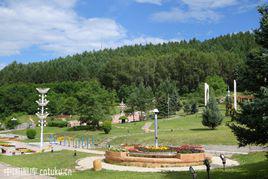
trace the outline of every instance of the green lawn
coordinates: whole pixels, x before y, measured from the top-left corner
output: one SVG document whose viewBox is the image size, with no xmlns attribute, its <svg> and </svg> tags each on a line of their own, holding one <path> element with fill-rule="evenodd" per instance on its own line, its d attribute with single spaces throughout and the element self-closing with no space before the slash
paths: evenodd
<svg viewBox="0 0 268 179">
<path fill-rule="evenodd" d="M 231 119 L 225 118 L 221 126 L 214 130 L 211 130 L 203 126 L 201 122 L 202 118 L 200 113 L 195 115 L 181 116 L 170 120 L 160 119 L 158 123 L 159 128 L 158 133 L 159 143 L 162 145 L 169 145 L 192 144 L 216 144 L 229 145 L 233 145 L 237 144 L 236 138 L 231 131 L 225 124 Z M 117 144 L 126 143 L 132 144 L 136 143 L 143 144 L 153 144 L 154 140 L 154 136 L 153 133 L 146 133 L 148 134 L 141 133 L 137 134 L 130 132 L 130 134 L 116 138 L 113 142 L 113 144 Z M 152 124 L 151 129 L 155 128 Z"/>
<path fill-rule="evenodd" d="M 267 173 L 268 175 L 268 161 L 266 157 L 266 152 L 260 152 L 258 153 L 252 153 L 248 155 L 237 155 L 232 158 L 238 160 L 241 164 L 241 166 L 230 168 L 224 171 L 221 169 L 216 169 L 211 171 L 211 178 L 216 179 L 256 179 L 263 179 L 268 178 Z M 127 178 L 130 179 L 134 178 L 143 179 L 152 179 L 150 178 L 159 179 L 165 178 L 170 179 L 191 179 L 189 172 L 173 172 L 151 173 L 125 172 L 110 171 L 104 170 L 97 172 L 90 170 L 87 171 L 74 173 L 70 176 L 59 177 L 59 179 L 74 179 L 87 178 L 102 179 L 106 178 L 113 179 L 123 179 Z M 206 179 L 207 176 L 205 171 L 197 171 L 197 179 Z"/>
<path fill-rule="evenodd" d="M 70 151 L 64 150 L 63 151 L 59 151 L 51 153 L 50 152 L 46 153 L 41 153 L 25 155 L 13 156 L 8 156 L 0 155 L 0 162 L 3 162 L 9 164 L 13 166 L 21 167 L 25 167 L 41 169 L 53 168 L 55 167 L 59 169 L 73 169 L 76 165 L 75 161 L 81 158 L 86 158 L 84 157 L 92 156 L 91 154 L 83 153 L 78 152 L 76 157 L 73 156 L 74 151 Z"/>
<path fill-rule="evenodd" d="M 231 131 L 225 124 L 231 119 L 225 118 L 221 126 L 214 130 L 211 130 L 201 124 L 202 118 L 201 113 L 193 115 L 178 115 L 168 119 L 160 119 L 158 124 L 159 128 L 159 143 L 162 145 L 169 145 L 192 144 L 212 144 L 233 145 L 237 144 L 236 138 Z M 124 143 L 132 144 L 136 143 L 143 144 L 147 144 L 151 145 L 154 141 L 154 133 L 144 133 L 141 129 L 143 125 L 147 122 L 155 122 L 152 120 L 146 120 L 148 121 L 137 122 L 133 123 L 119 124 L 114 124 L 110 134 L 106 135 L 103 131 L 68 131 L 69 128 L 44 127 L 45 140 L 48 141 L 49 135 L 52 134 L 67 136 L 77 137 L 86 136 L 94 136 L 95 140 L 95 143 L 99 143 L 107 138 L 114 138 L 110 143 L 112 145 L 118 145 Z M 36 139 L 32 140 L 26 140 L 26 142 L 34 142 L 39 141 L 40 132 L 40 128 L 37 128 L 37 135 Z M 20 131 L 16 131 L 13 133 L 18 134 L 25 135 L 25 130 Z M 151 129 L 155 128 L 152 124 Z"/>
</svg>

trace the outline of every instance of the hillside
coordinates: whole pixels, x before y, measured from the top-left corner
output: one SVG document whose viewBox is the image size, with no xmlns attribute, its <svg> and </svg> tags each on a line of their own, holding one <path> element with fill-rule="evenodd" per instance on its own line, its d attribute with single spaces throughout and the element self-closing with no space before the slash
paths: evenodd
<svg viewBox="0 0 268 179">
<path fill-rule="evenodd" d="M 257 46 L 254 40 L 254 36 L 250 32 L 241 33 L 222 36 L 202 42 L 194 39 L 189 41 L 173 42 L 155 45 L 149 44 L 144 46 L 140 45 L 130 46 L 126 46 L 115 49 L 106 49 L 95 52 L 86 52 L 49 61 L 36 63 L 22 64 L 14 62 L 0 71 L 0 84 L 15 83 L 21 82 L 24 83 L 49 83 L 67 81 L 86 81 L 92 79 L 96 79 L 102 83 L 106 88 L 111 89 L 119 90 L 122 85 L 127 85 L 143 83 L 147 86 L 156 87 L 161 81 L 166 80 L 175 81 L 182 93 L 193 91 L 198 85 L 202 81 L 209 75 L 220 75 L 227 81 L 232 80 L 238 68 L 242 66 L 247 53 L 253 48 Z"/>
</svg>

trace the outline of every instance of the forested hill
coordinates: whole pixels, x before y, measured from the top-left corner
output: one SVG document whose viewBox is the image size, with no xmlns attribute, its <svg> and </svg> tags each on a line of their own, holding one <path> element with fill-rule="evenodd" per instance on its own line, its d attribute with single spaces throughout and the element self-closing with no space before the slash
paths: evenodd
<svg viewBox="0 0 268 179">
<path fill-rule="evenodd" d="M 130 46 L 126 46 L 115 49 L 106 49 L 95 52 L 88 52 L 44 62 L 25 64 L 21 64 L 14 62 L 0 71 L 0 83 L 2 84 L 23 82 L 21 83 L 49 83 L 65 81 L 84 81 L 92 79 L 98 79 L 106 88 L 111 89 L 119 90 L 122 85 L 127 85 L 143 83 L 147 86 L 156 87 L 161 81 L 166 80 L 175 81 L 178 87 L 181 92 L 188 92 L 194 90 L 208 75 L 220 75 L 227 81 L 233 79 L 239 67 L 243 66 L 244 61 L 246 56 L 249 51 L 257 46 L 254 40 L 254 36 L 248 32 L 222 36 L 202 42 L 194 39 L 189 41 L 173 42 L 155 45 L 149 44 L 144 46 L 140 45 Z"/>
</svg>

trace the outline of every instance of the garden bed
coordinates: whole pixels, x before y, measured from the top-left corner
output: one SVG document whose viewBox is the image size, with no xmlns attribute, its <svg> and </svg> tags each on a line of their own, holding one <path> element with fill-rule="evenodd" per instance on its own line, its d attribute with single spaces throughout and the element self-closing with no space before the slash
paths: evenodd
<svg viewBox="0 0 268 179">
<path fill-rule="evenodd" d="M 212 157 L 207 156 L 204 152 L 203 147 L 198 146 L 183 145 L 185 146 L 176 147 L 177 151 L 170 147 L 144 147 L 143 151 L 139 150 L 142 147 L 125 147 L 130 151 L 126 151 L 124 147 L 124 149 L 113 149 L 109 151 L 106 151 L 105 156 L 105 161 L 109 163 L 131 166 L 154 167 L 165 167 L 186 166 L 201 165 L 205 159 L 209 159 Z"/>
</svg>

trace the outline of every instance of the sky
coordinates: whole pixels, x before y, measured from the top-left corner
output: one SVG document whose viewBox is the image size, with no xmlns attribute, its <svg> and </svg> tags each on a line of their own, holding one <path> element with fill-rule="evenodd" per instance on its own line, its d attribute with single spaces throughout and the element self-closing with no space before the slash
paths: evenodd
<svg viewBox="0 0 268 179">
<path fill-rule="evenodd" d="M 14 61 L 25 63 L 55 59 L 56 58 L 83 52 L 108 48 L 114 48 L 127 45 L 153 43 L 154 44 L 172 41 L 188 40 L 192 38 L 203 40 L 230 33 L 252 30 L 259 26 L 259 15 L 256 9 L 257 6 L 263 4 L 267 0 L 155 0 L 45 0 L 0 0 L 0 69 Z"/>
</svg>

